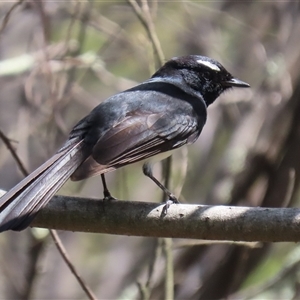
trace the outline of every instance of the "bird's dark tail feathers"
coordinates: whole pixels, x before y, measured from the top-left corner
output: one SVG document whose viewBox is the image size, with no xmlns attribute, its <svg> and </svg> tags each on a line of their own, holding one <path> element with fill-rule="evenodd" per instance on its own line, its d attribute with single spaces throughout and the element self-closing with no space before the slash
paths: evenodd
<svg viewBox="0 0 300 300">
<path fill-rule="evenodd" d="M 88 156 L 83 140 L 71 142 L 69 142 L 67 147 L 57 153 L 36 170 L 28 176 L 17 185 L 0 198 L 0 232 L 8 230 L 22 230 L 26 228 L 37 214 L 39 210 L 47 204 L 53 196 L 68 179 L 71 175 Z"/>
</svg>

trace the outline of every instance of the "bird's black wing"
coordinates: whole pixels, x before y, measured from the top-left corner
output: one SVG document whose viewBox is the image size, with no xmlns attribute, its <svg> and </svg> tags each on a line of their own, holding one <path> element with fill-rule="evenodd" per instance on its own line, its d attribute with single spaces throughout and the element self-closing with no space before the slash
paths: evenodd
<svg viewBox="0 0 300 300">
<path fill-rule="evenodd" d="M 79 180 L 110 171 L 125 165 L 146 159 L 157 154 L 175 149 L 185 144 L 194 142 L 198 137 L 205 122 L 206 116 L 203 116 L 203 124 L 192 114 L 167 110 L 154 113 L 150 111 L 148 112 L 136 110 L 130 112 L 121 120 L 101 136 L 93 148 L 92 154 L 76 171 L 72 176 L 72 180 Z"/>
<path fill-rule="evenodd" d="M 177 148 L 187 143 L 189 138 L 198 132 L 199 128 L 195 117 L 191 116 L 167 112 L 151 113 L 145 115 L 145 113 L 141 114 L 137 111 L 132 115 L 128 116 L 118 124 L 105 133 L 105 134 L 94 147 L 92 155 L 95 160 L 99 163 L 114 167 L 118 167 L 141 160 L 145 159 L 151 156 Z"/>
</svg>

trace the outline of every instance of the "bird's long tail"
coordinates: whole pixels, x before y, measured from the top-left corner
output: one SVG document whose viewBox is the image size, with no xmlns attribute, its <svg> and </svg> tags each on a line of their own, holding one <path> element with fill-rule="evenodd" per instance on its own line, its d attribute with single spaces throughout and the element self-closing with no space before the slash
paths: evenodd
<svg viewBox="0 0 300 300">
<path fill-rule="evenodd" d="M 37 214 L 39 210 L 47 204 L 53 196 L 87 157 L 88 155 L 83 140 L 71 142 L 69 142 L 67 147 L 57 153 L 3 196 L 0 199 L 0 232 L 12 229 L 13 230 L 22 230 L 26 228 Z"/>
</svg>

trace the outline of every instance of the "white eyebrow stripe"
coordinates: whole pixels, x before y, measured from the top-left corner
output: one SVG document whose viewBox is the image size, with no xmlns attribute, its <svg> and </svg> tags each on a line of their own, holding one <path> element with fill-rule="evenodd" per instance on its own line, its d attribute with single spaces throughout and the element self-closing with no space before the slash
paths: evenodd
<svg viewBox="0 0 300 300">
<path fill-rule="evenodd" d="M 221 71 L 219 67 L 216 65 L 208 61 L 205 61 L 200 59 L 196 61 L 198 62 L 197 63 L 204 65 L 208 67 L 213 70 L 218 71 L 218 72 Z"/>
</svg>

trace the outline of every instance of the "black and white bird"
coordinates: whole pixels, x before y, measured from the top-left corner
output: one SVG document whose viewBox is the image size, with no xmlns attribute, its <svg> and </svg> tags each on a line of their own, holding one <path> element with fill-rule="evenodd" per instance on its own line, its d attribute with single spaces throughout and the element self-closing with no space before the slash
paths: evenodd
<svg viewBox="0 0 300 300">
<path fill-rule="evenodd" d="M 21 230 L 27 227 L 40 209 L 46 205 L 54 195 L 69 178 L 76 181 L 100 174 L 104 185 L 104 196 L 110 197 L 105 182 L 103 174 L 132 163 L 147 159 L 153 156 L 173 150 L 187 144 L 194 143 L 199 136 L 206 121 L 207 115 L 207 107 L 214 102 L 221 93 L 233 87 L 249 87 L 248 84 L 235 78 L 218 62 L 210 58 L 196 55 L 171 58 L 150 79 L 132 88 L 117 94 L 107 99 L 96 107 L 73 128 L 67 140 L 59 151 L 36 170 L 0 198 L 0 232 L 7 230 Z M 144 173 L 155 181 L 168 195 L 170 199 L 176 202 L 176 198 L 163 187 L 152 175 L 147 163 L 144 168 Z"/>
</svg>

